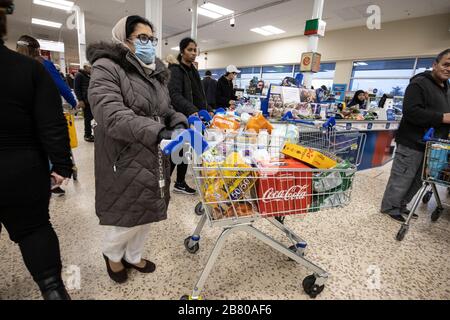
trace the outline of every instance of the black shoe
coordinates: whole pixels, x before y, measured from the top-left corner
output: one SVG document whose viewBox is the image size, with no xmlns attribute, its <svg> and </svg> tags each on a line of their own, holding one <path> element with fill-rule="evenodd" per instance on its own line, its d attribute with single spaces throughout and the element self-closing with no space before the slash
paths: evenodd
<svg viewBox="0 0 450 320">
<path fill-rule="evenodd" d="M 393 208 L 393 209 L 385 211 L 381 211 L 381 213 L 389 216 L 389 217 L 397 222 L 401 223 L 405 223 L 406 221 L 406 219 L 402 216 L 402 212 L 401 209 L 397 208 Z"/>
<path fill-rule="evenodd" d="M 155 272 L 156 268 L 156 266 L 153 262 L 146 260 L 144 260 L 146 263 L 145 267 L 141 268 L 129 263 L 124 259 L 122 259 L 122 263 L 126 269 L 134 269 L 141 273 L 148 274 Z"/>
<path fill-rule="evenodd" d="M 62 188 L 58 187 L 56 188 L 51 190 L 52 194 L 56 196 L 59 196 L 60 197 L 65 195 L 65 191 Z"/>
<path fill-rule="evenodd" d="M 406 216 L 406 217 L 410 215 L 411 211 L 409 210 L 405 207 L 404 206 L 401 210 L 402 215 Z M 413 214 L 412 217 L 412 219 L 416 220 L 420 217 L 416 214 Z"/>
<path fill-rule="evenodd" d="M 87 142 L 91 143 L 95 142 L 95 140 L 94 136 L 88 136 L 90 137 L 86 137 L 83 139 Z"/>
<path fill-rule="evenodd" d="M 196 190 L 191 188 L 184 182 L 182 183 L 176 183 L 174 188 L 174 192 L 176 193 L 180 193 L 188 195 L 196 195 L 197 193 L 197 191 Z"/>
<path fill-rule="evenodd" d="M 44 300 L 72 300 L 66 289 L 62 280 L 60 276 L 53 276 L 55 277 L 48 278 L 38 282 L 37 283 L 41 291 Z"/>
<path fill-rule="evenodd" d="M 108 274 L 111 279 L 115 282 L 119 284 L 123 284 L 124 283 L 128 280 L 128 276 L 126 268 L 118 272 L 113 272 L 110 265 L 109 260 L 109 258 L 104 255 L 103 256 L 104 258 L 106 263 L 107 269 Z"/>
</svg>

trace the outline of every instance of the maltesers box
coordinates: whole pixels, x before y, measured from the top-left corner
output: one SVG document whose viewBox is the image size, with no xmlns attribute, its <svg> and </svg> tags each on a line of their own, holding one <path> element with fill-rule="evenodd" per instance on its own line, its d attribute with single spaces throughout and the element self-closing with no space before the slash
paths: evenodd
<svg viewBox="0 0 450 320">
<path fill-rule="evenodd" d="M 337 164 L 337 162 L 318 151 L 313 149 L 307 148 L 296 144 L 286 143 L 285 147 L 283 148 L 282 153 L 285 155 L 301 161 L 315 168 L 320 169 L 329 169 L 334 168 Z"/>
<path fill-rule="evenodd" d="M 260 176 L 257 183 L 257 187 L 259 210 L 260 214 L 269 217 L 273 217 L 307 213 L 312 201 L 312 187 L 313 181 L 310 167 L 294 159 L 285 159 L 275 163 L 260 164 Z"/>
</svg>

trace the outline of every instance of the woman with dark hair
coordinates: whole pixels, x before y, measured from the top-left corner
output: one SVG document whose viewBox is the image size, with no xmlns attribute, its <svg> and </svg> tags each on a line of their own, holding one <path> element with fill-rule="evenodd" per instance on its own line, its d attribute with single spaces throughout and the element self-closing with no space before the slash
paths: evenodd
<svg viewBox="0 0 450 320">
<path fill-rule="evenodd" d="M 89 46 L 87 55 L 92 67 L 88 97 L 97 125 L 95 129 L 95 167 L 96 189 L 96 211 L 102 226 L 106 226 L 106 235 L 103 252 L 108 273 L 113 282 L 124 283 L 128 278 L 127 270 L 132 268 L 142 273 L 153 273 L 156 268 L 155 264 L 142 258 L 146 238 L 150 230 L 150 224 L 166 220 L 170 196 L 170 159 L 163 155 L 159 145 L 162 140 L 171 138 L 174 130 L 187 128 L 186 118 L 172 108 L 167 87 L 169 72 L 162 61 L 156 57 L 156 47 L 158 39 L 154 37 L 154 26 L 146 19 L 139 16 L 129 16 L 120 20 L 113 29 L 113 43 L 101 43 Z"/>
<path fill-rule="evenodd" d="M 367 96 L 366 92 L 362 90 L 358 90 L 355 94 L 352 100 L 347 107 L 348 108 L 352 108 L 365 109 L 366 107 L 366 102 Z"/>
<path fill-rule="evenodd" d="M 70 299 L 61 277 L 62 267 L 58 238 L 50 222 L 49 209 L 51 179 L 54 185 L 60 185 L 72 175 L 72 165 L 67 124 L 63 115 L 59 93 L 52 79 L 41 63 L 6 48 L 2 39 L 6 34 L 6 8 L 11 8 L 12 1 L 0 0 L 0 69 L 2 73 L 0 80 L 0 105 L 3 113 L 0 119 L 0 178 L 0 222 L 8 231 L 11 240 L 19 245 L 26 266 L 40 289 L 45 300 L 63 300 Z M 49 158 L 53 165 L 50 172 Z"/>
<path fill-rule="evenodd" d="M 194 64 L 198 54 L 197 49 L 197 43 L 192 38 L 185 38 L 180 43 L 180 52 L 176 60 L 171 55 L 167 59 L 171 73 L 171 78 L 169 84 L 170 95 L 174 108 L 179 112 L 184 114 L 187 118 L 193 115 L 197 115 L 200 110 L 208 110 L 211 114 L 213 111 L 208 105 L 207 99 L 199 73 Z M 186 163 L 180 163 L 177 168 L 177 179 L 173 192 L 191 195 L 195 195 L 196 191 L 186 184 L 185 178 L 188 167 Z M 176 165 L 172 164 L 172 170 L 174 170 Z"/>
</svg>

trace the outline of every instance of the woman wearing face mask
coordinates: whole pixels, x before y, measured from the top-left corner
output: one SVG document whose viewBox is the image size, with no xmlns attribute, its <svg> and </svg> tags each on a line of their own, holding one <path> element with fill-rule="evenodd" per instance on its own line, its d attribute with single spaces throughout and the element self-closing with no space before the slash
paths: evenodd
<svg viewBox="0 0 450 320">
<path fill-rule="evenodd" d="M 92 66 L 89 99 L 94 116 L 98 124 L 95 129 L 96 209 L 101 225 L 107 226 L 103 252 L 109 276 L 114 281 L 121 284 L 128 280 L 127 269 L 133 268 L 142 273 L 151 273 L 155 271 L 155 264 L 142 258 L 146 236 L 150 231 L 150 224 L 165 220 L 170 198 L 169 188 L 170 182 L 170 159 L 164 156 L 159 147 L 159 143 L 164 139 L 170 139 L 173 130 L 187 128 L 186 119 L 183 115 L 175 112 L 171 106 L 167 84 L 169 77 L 169 72 L 162 62 L 155 56 L 157 40 L 154 36 L 154 27 L 147 19 L 137 16 L 130 16 L 121 19 L 113 29 L 113 44 L 102 43 L 89 46 L 87 54 Z"/>
<path fill-rule="evenodd" d="M 218 82 L 216 94 L 216 101 L 218 107 L 227 108 L 234 108 L 236 103 L 237 98 L 235 94 L 234 89 L 233 80 L 235 80 L 237 76 L 241 71 L 237 69 L 234 65 L 229 65 L 226 70 L 226 74 L 221 77 Z"/>
</svg>

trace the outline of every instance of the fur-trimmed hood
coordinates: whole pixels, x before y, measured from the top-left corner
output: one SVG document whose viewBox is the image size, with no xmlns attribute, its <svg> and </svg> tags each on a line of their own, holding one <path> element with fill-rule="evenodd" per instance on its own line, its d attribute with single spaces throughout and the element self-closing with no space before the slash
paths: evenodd
<svg viewBox="0 0 450 320">
<path fill-rule="evenodd" d="M 122 68 L 128 73 L 142 73 L 144 70 L 138 70 L 136 65 L 130 62 L 130 59 L 134 59 L 139 67 L 143 69 L 139 64 L 139 62 L 136 57 L 132 54 L 130 50 L 125 47 L 121 44 L 117 44 L 104 42 L 93 44 L 87 48 L 87 58 L 91 65 L 94 65 L 97 60 L 104 58 L 110 59 L 111 60 Z M 156 58 L 156 69 L 150 77 L 154 76 L 161 82 L 167 85 L 170 79 L 170 72 L 163 62 L 158 58 Z"/>
</svg>

